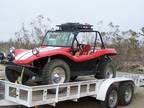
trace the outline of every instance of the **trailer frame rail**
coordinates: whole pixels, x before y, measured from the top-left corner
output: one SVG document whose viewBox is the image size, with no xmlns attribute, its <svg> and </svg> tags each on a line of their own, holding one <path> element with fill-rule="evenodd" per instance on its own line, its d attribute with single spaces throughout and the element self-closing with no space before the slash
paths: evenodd
<svg viewBox="0 0 144 108">
<path fill-rule="evenodd" d="M 101 101 L 105 101 L 107 92 L 111 86 L 112 85 L 121 85 L 118 83 L 125 82 L 129 82 L 129 81 L 134 83 L 136 87 L 144 87 L 144 75 L 136 74 L 127 74 L 125 75 L 117 75 L 119 76 L 115 78 L 105 79 L 97 80 L 99 79 L 90 80 L 86 80 L 82 81 L 65 83 L 61 84 L 46 85 L 36 86 L 28 86 L 20 84 L 12 83 L 8 81 L 2 80 L 0 80 L 0 87 L 3 87 L 3 91 L 1 92 L 0 93 L 3 93 L 4 95 L 4 100 L 6 100 L 12 104 L 19 105 L 17 104 L 23 105 L 29 107 L 37 106 L 46 104 L 54 106 L 59 102 L 68 100 L 77 101 L 79 98 L 89 96 L 95 97 L 96 99 Z M 50 90 L 54 90 L 56 92 L 52 94 L 50 91 Z M 64 90 L 63 92 L 59 92 L 62 87 Z"/>
</svg>

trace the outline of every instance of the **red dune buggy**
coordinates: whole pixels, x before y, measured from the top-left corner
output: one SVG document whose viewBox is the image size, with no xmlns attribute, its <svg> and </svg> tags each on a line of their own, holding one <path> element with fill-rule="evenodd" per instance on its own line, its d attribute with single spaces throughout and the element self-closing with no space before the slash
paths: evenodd
<svg viewBox="0 0 144 108">
<path fill-rule="evenodd" d="M 116 50 L 112 48 L 105 48 L 103 40 L 101 35 L 100 32 L 96 31 L 92 29 L 92 25 L 87 24 L 73 23 L 67 23 L 59 25 L 58 26 L 58 30 L 52 31 L 48 31 L 45 36 L 42 43 L 39 47 L 31 49 L 31 50 L 24 49 L 20 49 L 10 48 L 12 64 L 7 65 L 6 70 L 6 75 L 8 80 L 12 82 L 13 82 L 17 81 L 21 76 L 21 81 L 23 84 L 27 84 L 29 82 L 33 82 L 37 84 L 52 84 L 63 83 L 68 82 L 75 79 L 79 76 L 88 75 L 93 75 L 97 78 L 100 79 L 107 78 L 111 78 L 116 76 L 116 73 L 114 67 L 111 62 L 112 61 L 111 57 L 117 54 Z"/>
</svg>

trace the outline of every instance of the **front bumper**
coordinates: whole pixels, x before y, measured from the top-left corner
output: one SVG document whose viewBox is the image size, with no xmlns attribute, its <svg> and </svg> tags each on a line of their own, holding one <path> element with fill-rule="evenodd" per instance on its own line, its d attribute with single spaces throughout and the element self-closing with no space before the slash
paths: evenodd
<svg viewBox="0 0 144 108">
<path fill-rule="evenodd" d="M 22 75 L 22 71 L 23 71 L 23 76 L 27 78 L 28 79 L 25 83 L 27 83 L 27 86 L 28 85 L 32 85 L 32 83 L 33 82 L 34 83 L 43 81 L 41 80 L 43 79 L 39 77 L 38 74 L 31 70 L 33 70 L 33 69 L 29 67 L 25 66 L 18 65 L 13 63 L 6 65 L 5 72 L 5 74 L 8 80 L 11 81 L 9 78 L 10 74 L 12 75 L 13 73 L 11 72 L 15 72 L 18 73 L 19 77 L 20 76 Z M 26 82 L 30 82 L 31 84 L 29 84 Z"/>
</svg>

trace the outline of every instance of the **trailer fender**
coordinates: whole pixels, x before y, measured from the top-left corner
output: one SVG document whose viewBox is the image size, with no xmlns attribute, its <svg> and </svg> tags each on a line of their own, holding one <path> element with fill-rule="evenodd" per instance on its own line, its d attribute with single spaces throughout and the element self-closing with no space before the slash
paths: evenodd
<svg viewBox="0 0 144 108">
<path fill-rule="evenodd" d="M 132 81 L 132 82 L 134 81 L 130 78 L 120 77 L 116 77 L 118 78 L 113 78 L 107 79 L 99 85 L 98 84 L 99 88 L 98 86 L 99 89 L 97 89 L 96 94 L 97 94 L 96 99 L 101 101 L 105 101 L 108 89 L 112 86 L 110 85 L 117 84 L 118 84 L 122 82 Z"/>
</svg>

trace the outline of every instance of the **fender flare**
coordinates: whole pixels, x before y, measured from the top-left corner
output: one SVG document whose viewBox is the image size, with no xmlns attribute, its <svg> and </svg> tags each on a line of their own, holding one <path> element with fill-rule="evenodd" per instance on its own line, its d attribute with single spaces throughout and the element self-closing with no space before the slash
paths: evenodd
<svg viewBox="0 0 144 108">
<path fill-rule="evenodd" d="M 108 89 L 114 84 L 118 85 L 122 82 L 128 82 L 129 81 L 134 83 L 133 79 L 129 78 L 121 77 L 116 77 L 118 78 L 113 78 L 107 79 L 99 85 L 99 90 L 98 88 L 96 92 L 97 96 L 96 94 L 96 99 L 101 101 L 105 101 Z"/>
</svg>

